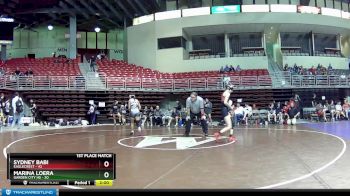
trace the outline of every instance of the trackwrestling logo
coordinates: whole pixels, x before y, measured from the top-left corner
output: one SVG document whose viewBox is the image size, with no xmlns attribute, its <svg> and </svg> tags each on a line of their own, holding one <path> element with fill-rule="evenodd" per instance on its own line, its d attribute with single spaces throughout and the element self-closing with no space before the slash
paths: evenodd
<svg viewBox="0 0 350 196">
<path fill-rule="evenodd" d="M 12 189 L 3 189 L 1 193 L 3 194 L 1 195 L 13 196 L 26 195 L 41 196 L 39 195 L 52 196 L 56 196 L 58 193 L 58 189 L 25 189 L 16 188 Z"/>
<path fill-rule="evenodd" d="M 235 141 L 229 142 L 227 137 L 221 137 L 218 143 L 214 137 L 206 137 L 204 138 L 200 136 L 185 137 L 179 136 L 141 136 L 137 137 L 133 137 L 121 139 L 117 143 L 121 145 L 127 147 L 139 149 L 167 150 L 183 150 L 198 149 L 211 148 L 223 146 L 228 145 L 233 143 Z"/>
</svg>

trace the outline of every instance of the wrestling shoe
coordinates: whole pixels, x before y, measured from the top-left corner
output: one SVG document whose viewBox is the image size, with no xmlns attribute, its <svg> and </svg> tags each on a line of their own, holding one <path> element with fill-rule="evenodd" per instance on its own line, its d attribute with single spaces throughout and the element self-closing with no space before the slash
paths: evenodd
<svg viewBox="0 0 350 196">
<path fill-rule="evenodd" d="M 218 142 L 221 136 L 220 132 L 216 132 L 215 131 L 214 136 L 216 140 L 216 142 Z"/>
<path fill-rule="evenodd" d="M 229 142 L 235 142 L 236 140 L 236 138 L 232 135 L 230 135 L 229 138 Z"/>
</svg>

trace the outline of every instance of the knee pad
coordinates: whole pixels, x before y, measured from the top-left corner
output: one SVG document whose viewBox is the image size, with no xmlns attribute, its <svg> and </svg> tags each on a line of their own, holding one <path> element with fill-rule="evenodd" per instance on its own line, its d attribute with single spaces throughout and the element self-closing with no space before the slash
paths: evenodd
<svg viewBox="0 0 350 196">
<path fill-rule="evenodd" d="M 287 121 L 288 126 L 289 125 L 291 124 L 291 120 L 289 118 Z"/>
<path fill-rule="evenodd" d="M 291 122 L 294 126 L 296 123 L 296 118 L 293 118 Z"/>
</svg>

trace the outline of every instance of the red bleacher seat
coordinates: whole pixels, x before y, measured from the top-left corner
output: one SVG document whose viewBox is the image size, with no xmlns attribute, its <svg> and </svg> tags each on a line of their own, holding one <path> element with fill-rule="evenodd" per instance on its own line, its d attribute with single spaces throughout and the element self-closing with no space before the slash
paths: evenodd
<svg viewBox="0 0 350 196">
<path fill-rule="evenodd" d="M 29 68 L 31 68 L 35 76 L 72 76 L 81 75 L 80 70 L 78 65 L 79 61 L 78 59 L 70 60 L 70 62 L 68 63 L 63 62 L 67 59 L 49 58 L 32 59 L 26 58 L 17 58 L 9 60 L 2 66 L 5 68 L 7 74 L 9 74 L 14 73 L 17 67 L 19 68 L 19 69 L 22 73 L 26 72 Z"/>
</svg>

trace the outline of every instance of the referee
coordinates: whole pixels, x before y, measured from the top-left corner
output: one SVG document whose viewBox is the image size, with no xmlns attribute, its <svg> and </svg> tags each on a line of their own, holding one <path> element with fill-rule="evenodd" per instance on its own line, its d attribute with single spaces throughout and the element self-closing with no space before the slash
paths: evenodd
<svg viewBox="0 0 350 196">
<path fill-rule="evenodd" d="M 188 137 L 191 129 L 191 125 L 195 117 L 196 117 L 201 120 L 201 124 L 202 130 L 206 138 L 208 135 L 208 125 L 206 120 L 206 116 L 204 110 L 204 101 L 202 97 L 198 96 L 199 95 L 195 92 L 192 92 L 190 96 L 190 97 L 187 98 L 186 103 L 186 114 L 187 112 L 186 121 L 186 129 L 185 134 L 184 136 Z"/>
</svg>

